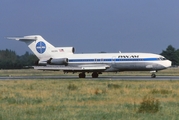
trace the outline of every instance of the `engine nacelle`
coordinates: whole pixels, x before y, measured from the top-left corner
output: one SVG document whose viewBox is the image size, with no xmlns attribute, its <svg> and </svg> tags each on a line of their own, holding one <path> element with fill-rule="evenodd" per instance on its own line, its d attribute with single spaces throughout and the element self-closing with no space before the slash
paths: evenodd
<svg viewBox="0 0 179 120">
<path fill-rule="evenodd" d="M 75 52 L 75 48 L 73 47 L 56 47 L 56 50 L 62 53 L 74 53 Z"/>
<path fill-rule="evenodd" d="M 49 64 L 52 65 L 67 65 L 68 63 L 68 58 L 52 58 L 46 62 Z"/>
</svg>

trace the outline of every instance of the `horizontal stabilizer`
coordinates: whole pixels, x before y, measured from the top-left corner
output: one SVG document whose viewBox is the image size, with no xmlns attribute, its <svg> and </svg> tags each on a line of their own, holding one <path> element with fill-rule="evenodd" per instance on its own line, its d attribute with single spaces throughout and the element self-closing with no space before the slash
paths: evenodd
<svg viewBox="0 0 179 120">
<path fill-rule="evenodd" d="M 37 37 L 7 37 L 7 39 L 10 39 L 20 41 L 36 41 L 37 39 Z"/>
</svg>

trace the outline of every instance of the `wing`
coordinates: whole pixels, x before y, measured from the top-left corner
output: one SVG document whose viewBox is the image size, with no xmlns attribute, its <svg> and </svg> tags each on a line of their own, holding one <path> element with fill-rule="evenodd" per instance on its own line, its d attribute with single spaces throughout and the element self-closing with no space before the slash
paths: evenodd
<svg viewBox="0 0 179 120">
<path fill-rule="evenodd" d="M 33 65 L 34 69 L 43 70 L 60 70 L 72 72 L 83 72 L 98 71 L 104 71 L 110 67 L 109 65 L 101 64 L 96 64 L 98 65 L 94 64 L 90 64 L 89 66 L 89 64 L 87 65 L 72 66 L 66 66 L 54 65 L 40 66 L 34 66 Z"/>
</svg>

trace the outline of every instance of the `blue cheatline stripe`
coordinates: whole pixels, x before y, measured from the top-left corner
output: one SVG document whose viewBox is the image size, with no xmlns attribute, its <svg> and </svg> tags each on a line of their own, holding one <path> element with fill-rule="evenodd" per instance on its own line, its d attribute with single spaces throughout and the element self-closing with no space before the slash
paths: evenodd
<svg viewBox="0 0 179 120">
<path fill-rule="evenodd" d="M 116 59 L 110 58 L 112 59 L 109 58 L 105 59 L 107 58 L 103 59 L 69 59 L 69 62 L 105 62 L 120 61 L 156 61 L 160 59 L 156 58 L 137 58 L 133 59 L 129 58 L 128 59 L 114 58 Z"/>
</svg>

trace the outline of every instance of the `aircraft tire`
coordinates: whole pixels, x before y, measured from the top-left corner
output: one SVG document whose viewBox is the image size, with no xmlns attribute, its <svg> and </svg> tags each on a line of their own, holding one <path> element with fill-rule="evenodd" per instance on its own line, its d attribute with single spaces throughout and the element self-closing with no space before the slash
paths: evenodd
<svg viewBox="0 0 179 120">
<path fill-rule="evenodd" d="M 86 77 L 85 73 L 80 73 L 79 76 L 79 78 L 85 78 Z"/>
<path fill-rule="evenodd" d="M 97 72 L 93 72 L 92 74 L 92 78 L 98 78 L 98 73 Z"/>
<path fill-rule="evenodd" d="M 156 78 L 156 74 L 154 73 L 152 73 L 151 78 Z"/>
</svg>

